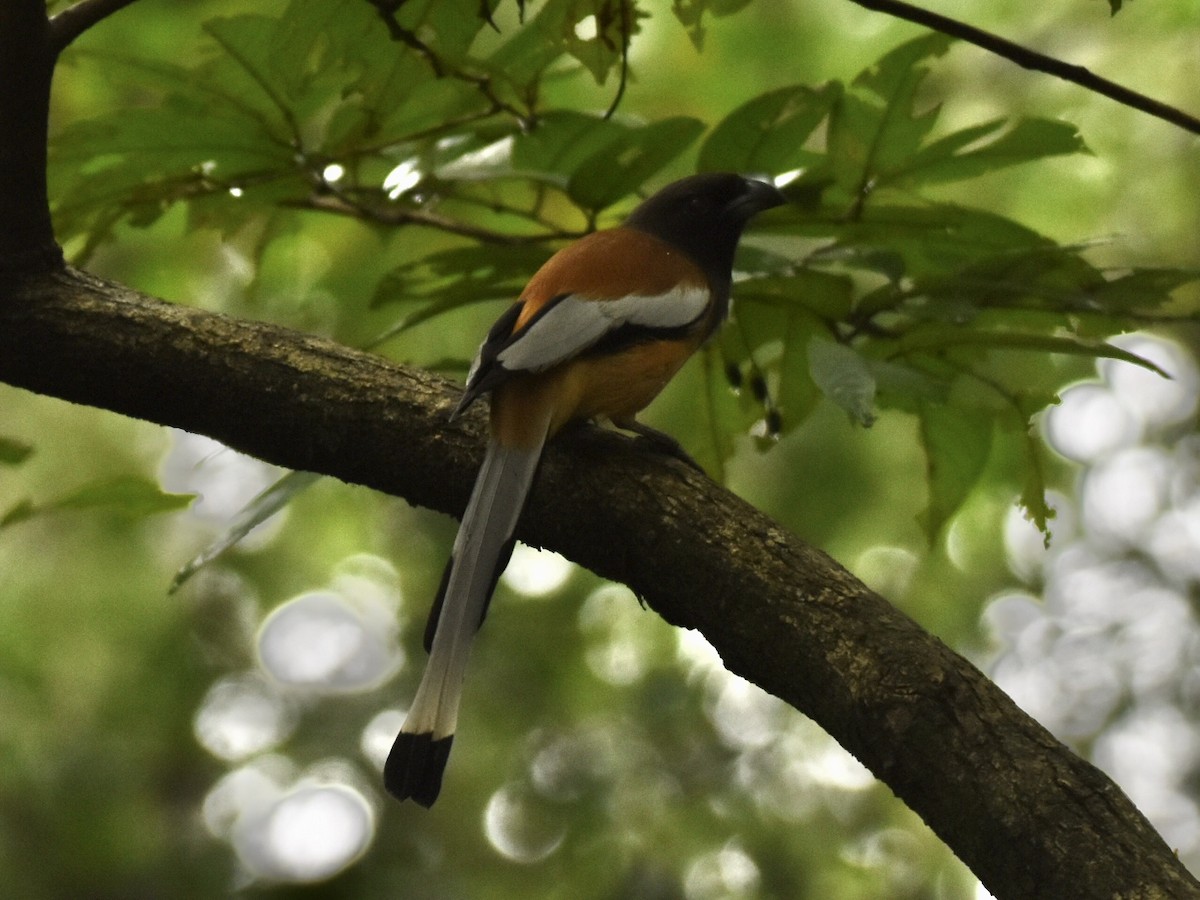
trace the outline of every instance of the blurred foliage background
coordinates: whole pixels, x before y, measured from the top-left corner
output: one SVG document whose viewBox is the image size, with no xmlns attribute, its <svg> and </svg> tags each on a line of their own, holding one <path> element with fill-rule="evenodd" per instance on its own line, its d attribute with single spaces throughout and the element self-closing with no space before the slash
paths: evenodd
<svg viewBox="0 0 1200 900">
<path fill-rule="evenodd" d="M 922 31 L 847 3 L 689 3 L 638 11 L 617 116 L 601 119 L 620 92 L 619 15 L 592 3 L 499 4 L 495 30 L 478 25 L 476 3 L 412 3 L 397 19 L 472 78 L 435 77 L 428 59 L 394 41 L 370 4 L 144 0 L 94 28 L 65 53 L 54 87 L 51 196 L 67 254 L 92 270 L 168 300 L 315 331 L 408 362 L 459 372 L 498 309 L 562 236 L 617 220 L 631 193 L 714 163 L 787 178 L 797 208 L 762 225 L 742 257 L 747 299 L 717 348 L 690 364 L 649 413 L 739 493 L 850 567 L 929 629 L 991 670 L 1025 707 L 1116 776 L 1194 869 L 1200 863 L 1195 602 L 1200 542 L 1192 327 L 1161 325 L 1194 309 L 1199 168 L 1193 135 L 960 44 L 908 44 Z M 440 802 L 431 812 L 384 798 L 377 773 L 421 668 L 420 634 L 456 523 L 365 490 L 321 479 L 170 597 L 171 577 L 283 473 L 193 436 L 0 387 L 0 879 L 30 897 L 197 897 L 243 891 L 276 896 L 969 898 L 987 895 L 921 823 L 803 716 L 726 673 L 700 638 L 668 628 L 624 590 L 544 553 L 517 554 L 475 655 L 458 743 Z M 967 2 L 929 5 L 1195 111 L 1200 11 L 1184 0 L 1130 3 L 1114 18 L 1100 0 L 1048 7 Z M 933 242 L 845 213 L 858 203 L 938 217 L 969 206 L 977 231 L 1024 267 L 973 269 L 976 285 L 1020 284 L 1021 319 L 991 308 L 998 330 L 1065 342 L 1151 325 L 1175 342 L 1139 336 L 1072 356 L 981 345 L 930 354 L 896 377 L 894 343 L 926 323 L 987 325 Z M 846 191 L 859 105 L 828 119 L 829 81 L 849 86 L 864 69 L 914 97 L 896 110 L 912 145 L 869 196 Z M 1044 120 L 1008 151 L 953 177 L 905 181 L 903 163 L 934 141 L 998 118 Z M 942 367 L 977 370 L 1032 405 L 1035 448 L 994 403 L 979 406 Z M 747 101 L 802 84 L 752 153 L 741 138 Z M 1050 551 L 1015 504 L 1038 516 L 1043 483 L 1058 511 Z M 917 47 L 890 83 L 874 63 L 899 46 Z M 878 300 L 883 318 L 856 319 L 843 295 Z M 469 224 L 492 242 L 413 220 L 427 215 Z M 1095 353 L 1145 358 L 1175 376 L 1169 383 L 1143 368 Z M 810 305 L 797 327 L 785 303 L 801 286 Z M 811 338 L 825 329 L 832 357 L 814 365 Z M 1013 133 L 978 131 L 966 153 Z M 513 156 L 496 159 L 495 141 L 515 135 Z"/>
</svg>

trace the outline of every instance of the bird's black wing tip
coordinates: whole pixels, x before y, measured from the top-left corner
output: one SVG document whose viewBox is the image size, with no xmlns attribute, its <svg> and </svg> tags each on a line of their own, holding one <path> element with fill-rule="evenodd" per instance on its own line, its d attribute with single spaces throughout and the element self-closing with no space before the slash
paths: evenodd
<svg viewBox="0 0 1200 900">
<path fill-rule="evenodd" d="M 412 734 L 401 732 L 396 739 L 384 767 L 384 782 L 386 790 L 399 800 L 412 799 L 425 808 L 431 807 L 438 797 L 453 738 L 453 734 L 436 740 L 432 733 Z"/>
</svg>

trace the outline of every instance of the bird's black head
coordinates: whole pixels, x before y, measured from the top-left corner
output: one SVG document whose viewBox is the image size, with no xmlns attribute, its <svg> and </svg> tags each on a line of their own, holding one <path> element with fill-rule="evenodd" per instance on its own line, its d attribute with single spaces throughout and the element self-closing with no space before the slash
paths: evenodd
<svg viewBox="0 0 1200 900">
<path fill-rule="evenodd" d="M 640 204 L 630 215 L 624 224 L 655 236 L 680 249 L 704 270 L 714 288 L 728 290 L 734 253 L 744 227 L 751 217 L 762 211 L 786 203 L 783 194 L 771 184 L 728 173 L 703 173 L 673 182 Z"/>
</svg>

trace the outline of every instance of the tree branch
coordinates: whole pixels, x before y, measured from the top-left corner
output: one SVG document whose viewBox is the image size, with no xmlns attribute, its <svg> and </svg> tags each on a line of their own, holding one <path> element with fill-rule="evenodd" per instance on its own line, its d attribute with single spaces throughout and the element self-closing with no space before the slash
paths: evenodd
<svg viewBox="0 0 1200 900">
<path fill-rule="evenodd" d="M 1086 68 L 1045 55 L 973 26 L 940 14 L 914 6 L 901 0 L 850 0 L 855 4 L 870 10 L 882 12 L 904 20 L 913 22 L 978 46 L 1027 69 L 1046 73 L 1075 84 L 1177 126 L 1194 134 L 1200 134 L 1200 119 L 1181 110 L 1132 90 L 1093 73 Z"/>
<path fill-rule="evenodd" d="M 802 543 L 744 502 L 682 464 L 641 451 L 633 441 L 611 433 L 581 428 L 550 447 L 518 535 L 533 544 L 553 548 L 602 575 L 628 584 L 671 623 L 701 630 L 735 671 L 811 716 L 920 814 L 1001 900 L 1200 897 L 1200 887 L 1135 807 L 1101 772 L 1068 751 L 972 666 L 873 593 L 824 554 Z M 34 391 L 213 436 L 238 449 L 288 467 L 321 472 L 459 515 L 482 453 L 483 412 L 446 423 L 458 392 L 443 379 L 287 329 L 171 306 L 70 269 L 0 284 L 0 380 Z"/>
<path fill-rule="evenodd" d="M 81 0 L 56 15 L 50 20 L 51 43 L 54 54 L 58 54 L 85 31 L 114 13 L 132 4 L 136 0 Z"/>
</svg>

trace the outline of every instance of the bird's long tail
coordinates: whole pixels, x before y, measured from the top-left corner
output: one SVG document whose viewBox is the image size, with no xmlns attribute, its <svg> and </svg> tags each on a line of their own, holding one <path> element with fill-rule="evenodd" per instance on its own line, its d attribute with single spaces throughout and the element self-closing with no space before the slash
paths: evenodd
<svg viewBox="0 0 1200 900">
<path fill-rule="evenodd" d="M 534 446 L 508 447 L 493 439 L 489 445 L 455 542 L 437 618 L 428 663 L 404 724 L 385 763 L 384 778 L 386 789 L 400 800 L 410 798 L 429 808 L 438 796 L 455 729 L 466 666 L 475 634 L 483 618 L 498 572 L 511 548 L 513 534 L 540 459 L 546 429 L 543 425 L 540 438 Z"/>
</svg>

